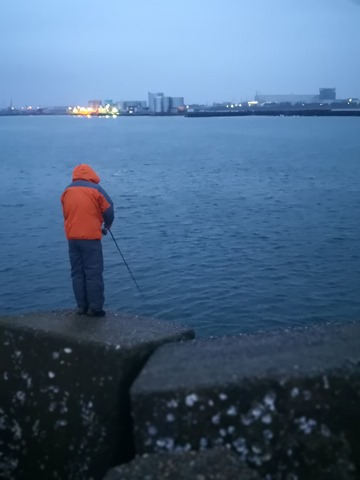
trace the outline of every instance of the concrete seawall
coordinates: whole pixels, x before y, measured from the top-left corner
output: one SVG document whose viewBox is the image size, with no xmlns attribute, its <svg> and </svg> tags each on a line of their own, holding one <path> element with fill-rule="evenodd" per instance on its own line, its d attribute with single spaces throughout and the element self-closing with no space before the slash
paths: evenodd
<svg viewBox="0 0 360 480">
<path fill-rule="evenodd" d="M 190 329 L 164 322 L 113 314 L 104 319 L 91 319 L 58 312 L 0 318 L 0 478 L 6 480 L 48 479 L 85 480 L 161 480 L 167 478 L 174 480 L 239 480 L 243 479 L 290 480 L 355 480 L 360 478 L 360 323 L 314 326 L 307 328 L 207 340 L 194 340 Z"/>
<path fill-rule="evenodd" d="M 193 331 L 168 323 L 121 315 L 108 315 L 104 320 L 59 313 L 42 314 L 0 318 L 0 479 L 79 480 L 101 479 L 111 466 L 130 460 L 134 454 L 130 409 L 129 390 L 131 384 L 152 352 L 163 343 L 193 338 Z"/>
<path fill-rule="evenodd" d="M 177 345 L 164 346 L 157 350 L 137 378 L 131 390 L 131 395 L 137 453 L 183 452 L 224 446 L 232 450 L 264 479 L 335 479 L 360 479 L 360 323 L 343 325 L 326 325 L 296 330 L 211 340 L 196 340 Z"/>
</svg>

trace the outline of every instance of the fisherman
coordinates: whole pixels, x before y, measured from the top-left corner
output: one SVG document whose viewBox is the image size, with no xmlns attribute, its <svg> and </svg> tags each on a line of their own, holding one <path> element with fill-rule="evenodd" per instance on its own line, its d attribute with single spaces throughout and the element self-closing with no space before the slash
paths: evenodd
<svg viewBox="0 0 360 480">
<path fill-rule="evenodd" d="M 71 184 L 66 188 L 61 197 L 64 219 L 65 233 L 68 240 L 71 273 L 73 289 L 78 308 L 77 313 L 81 315 L 87 315 L 93 317 L 102 317 L 106 314 L 103 308 L 104 302 L 103 257 L 101 241 L 102 236 L 111 226 L 114 220 L 113 202 L 99 184 L 100 178 L 88 164 L 80 164 L 74 168 Z"/>
</svg>

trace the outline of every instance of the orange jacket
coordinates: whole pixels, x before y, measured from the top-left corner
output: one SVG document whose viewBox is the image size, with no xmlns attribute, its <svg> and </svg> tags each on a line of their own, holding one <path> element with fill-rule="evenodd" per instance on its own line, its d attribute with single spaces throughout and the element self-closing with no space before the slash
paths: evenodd
<svg viewBox="0 0 360 480">
<path fill-rule="evenodd" d="M 85 164 L 80 164 L 74 168 L 72 182 L 65 190 L 61 197 L 64 219 L 66 236 L 68 240 L 80 239 L 95 240 L 102 238 L 102 225 L 104 222 L 106 227 L 110 227 L 114 219 L 113 202 L 107 194 L 99 185 L 100 179 L 94 170 L 89 166 Z"/>
</svg>

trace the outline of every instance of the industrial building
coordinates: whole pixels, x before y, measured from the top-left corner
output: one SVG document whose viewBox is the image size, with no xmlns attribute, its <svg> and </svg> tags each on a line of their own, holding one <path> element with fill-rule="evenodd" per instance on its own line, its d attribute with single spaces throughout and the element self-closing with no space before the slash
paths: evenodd
<svg viewBox="0 0 360 480">
<path fill-rule="evenodd" d="M 151 93 L 153 92 L 148 92 L 148 103 L 144 100 L 123 100 L 115 102 L 112 100 L 88 100 L 88 108 L 96 111 L 104 106 L 107 107 L 112 107 L 114 106 L 118 108 L 122 114 L 149 115 L 169 115 L 173 114 L 184 113 L 186 109 L 184 102 L 184 97 L 176 97 L 166 96 L 161 92 Z"/>
<path fill-rule="evenodd" d="M 88 107 L 94 110 L 96 110 L 103 105 L 101 100 L 89 100 L 88 103 Z"/>
<path fill-rule="evenodd" d="M 256 93 L 255 100 L 260 104 L 267 104 L 271 103 L 284 104 L 284 103 L 293 105 L 298 104 L 307 104 L 318 103 L 322 102 L 325 103 L 332 102 L 336 100 L 336 88 L 320 88 L 319 93 L 315 94 L 287 94 L 273 95 Z"/>
<path fill-rule="evenodd" d="M 147 111 L 147 102 L 143 100 L 135 100 L 131 101 L 130 100 L 126 101 L 119 101 L 117 104 L 121 111 L 121 112 L 126 113 L 137 113 Z"/>
<path fill-rule="evenodd" d="M 149 112 L 151 115 L 172 114 L 176 114 L 185 109 L 184 97 L 176 97 L 164 96 L 164 93 L 154 93 L 148 92 L 148 98 Z"/>
</svg>

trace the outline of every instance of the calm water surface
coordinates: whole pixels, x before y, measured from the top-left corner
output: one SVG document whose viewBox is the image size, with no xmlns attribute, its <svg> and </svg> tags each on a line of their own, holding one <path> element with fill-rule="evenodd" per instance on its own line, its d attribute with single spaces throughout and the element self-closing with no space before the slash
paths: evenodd
<svg viewBox="0 0 360 480">
<path fill-rule="evenodd" d="M 217 118 L 211 119 L 153 118 L 86 119 L 66 117 L 0 118 L 1 174 L 0 204 L 1 236 L 0 263 L 0 313 L 8 313 L 64 308 L 74 305 L 59 196 L 70 181 L 73 166 L 84 161 L 98 171 L 103 186 L 114 200 L 116 215 L 113 232 L 146 298 L 139 295 L 110 237 L 104 238 L 106 307 L 191 325 L 199 336 L 219 335 L 337 320 L 347 321 L 359 318 L 360 306 L 359 210 L 360 206 L 360 118 Z"/>
</svg>

